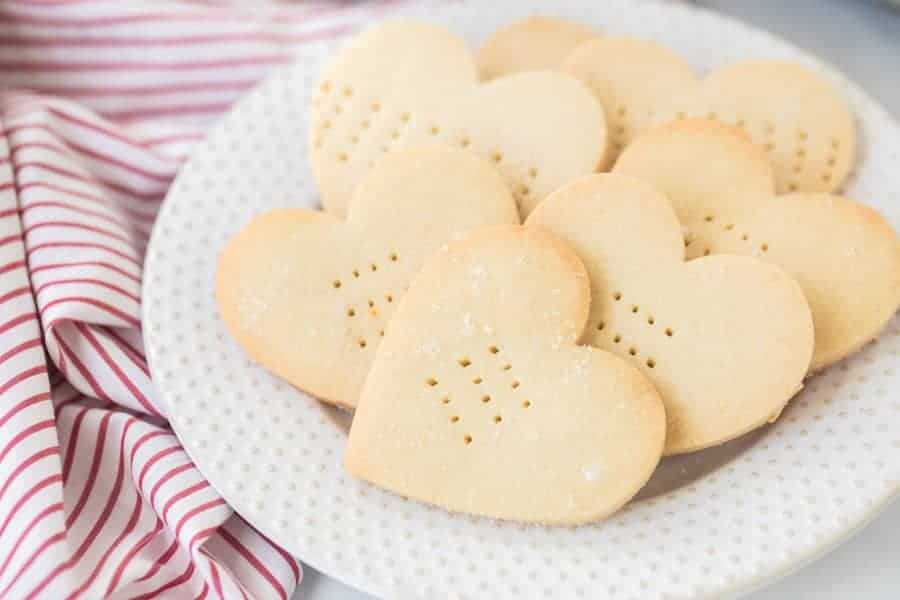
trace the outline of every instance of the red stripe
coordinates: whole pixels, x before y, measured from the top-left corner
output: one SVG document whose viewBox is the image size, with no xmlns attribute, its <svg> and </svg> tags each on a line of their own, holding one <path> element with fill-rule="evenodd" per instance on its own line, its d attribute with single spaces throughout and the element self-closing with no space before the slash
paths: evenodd
<svg viewBox="0 0 900 600">
<path fill-rule="evenodd" d="M 144 169 L 76 143 L 67 139 L 64 147 L 56 143 L 37 141 L 24 142 L 10 146 L 10 156 L 22 151 L 33 149 L 48 150 L 67 159 L 72 160 L 71 151 L 91 159 L 99 161 L 122 169 L 143 177 L 164 183 L 168 182 L 174 174 L 152 172 Z M 58 132 L 50 130 L 54 134 L 58 136 Z"/>
<path fill-rule="evenodd" d="M 194 143 L 201 140 L 205 137 L 205 133 L 201 132 L 181 132 L 177 133 L 173 133 L 154 138 L 145 138 L 142 143 L 152 146 L 166 145 L 176 143 Z"/>
<path fill-rule="evenodd" d="M 0 269 L 0 276 L 14 270 L 25 267 L 25 260 L 17 260 L 4 264 Z"/>
<path fill-rule="evenodd" d="M 32 465 L 46 457 L 59 454 L 59 446 L 53 446 L 38 451 L 20 463 L 6 478 L 6 480 L 0 488 L 0 499 L 2 499 L 10 486 L 22 472 Z M 0 573 L 2 573 L 3 568 L 0 568 Z"/>
<path fill-rule="evenodd" d="M 300 569 L 295 558 L 293 557 L 263 534 L 256 532 L 273 550 L 279 554 L 288 565 L 292 572 L 297 586 L 301 583 L 302 576 Z"/>
<path fill-rule="evenodd" d="M 71 278 L 69 279 L 64 279 L 49 281 L 41 285 L 34 290 L 36 296 L 46 289 L 59 285 L 74 284 L 88 284 L 100 286 L 116 292 L 138 304 L 140 303 L 140 297 L 118 286 L 96 278 Z"/>
<path fill-rule="evenodd" d="M 31 287 L 24 286 L 13 290 L 1 296 L 0 297 L 0 305 L 16 297 L 23 295 L 29 291 Z"/>
<path fill-rule="evenodd" d="M 171 508 L 179 501 L 211 486 L 208 481 L 203 480 L 178 492 L 171 497 L 170 498 L 163 507 L 161 516 L 164 522 L 168 524 L 168 514 Z"/>
<path fill-rule="evenodd" d="M 76 322 L 75 326 L 82 334 L 95 351 L 120 381 L 147 412 L 155 416 L 162 416 L 159 412 L 134 383 L 112 358 L 108 352 L 91 332 L 87 326 L 80 322 Z"/>
<path fill-rule="evenodd" d="M 150 378 L 150 374 L 145 355 L 131 345 L 123 338 L 111 328 L 106 327 L 105 331 L 119 347 L 122 352 L 128 356 L 131 361 Z"/>
<path fill-rule="evenodd" d="M 67 263 L 56 263 L 46 264 L 36 267 L 31 270 L 32 275 L 42 271 L 59 269 L 64 268 L 74 268 L 88 266 L 97 267 L 113 271 L 137 283 L 141 283 L 140 277 L 128 272 L 113 264 L 101 261 L 76 261 Z"/>
<path fill-rule="evenodd" d="M 161 431 L 157 430 L 146 433 L 140 437 L 132 448 L 130 458 L 130 463 L 132 474 L 134 471 L 134 465 L 136 454 L 144 444 L 158 437 L 169 436 L 174 437 L 171 431 Z M 139 481 L 138 489 L 143 493 L 143 477 L 146 472 L 146 463 L 145 468 L 141 470 L 141 475 Z"/>
<path fill-rule="evenodd" d="M 23 342 L 17 346 L 14 346 L 2 354 L 0 354 L 0 366 L 14 356 L 32 348 L 36 348 L 41 345 L 41 338 L 37 337 L 32 340 L 28 340 L 27 342 Z"/>
<path fill-rule="evenodd" d="M 227 504 L 222 498 L 218 498 L 199 505 L 184 514 L 176 525 L 174 532 L 175 538 L 179 540 L 180 536 L 181 530 L 188 520 L 194 516 L 213 508 Z"/>
<path fill-rule="evenodd" d="M 158 557 L 147 571 L 134 582 L 139 583 L 148 580 L 156 574 L 160 569 L 164 565 L 169 561 L 179 547 L 179 543 L 177 539 L 172 541 L 168 548 Z"/>
<path fill-rule="evenodd" d="M 22 324 L 33 320 L 37 320 L 37 316 L 33 311 L 14 318 L 0 325 L 0 335 L 15 327 Z"/>
<path fill-rule="evenodd" d="M 144 480 L 148 472 L 156 463 L 170 455 L 183 451 L 180 445 L 175 445 L 158 451 L 145 463 L 140 472 L 138 480 L 138 489 L 144 491 Z"/>
<path fill-rule="evenodd" d="M 173 478 L 193 468 L 192 463 L 186 463 L 171 469 L 157 481 L 151 489 L 149 496 L 149 502 L 150 506 L 156 509 L 156 496 L 162 486 Z"/>
<path fill-rule="evenodd" d="M 7 513 L 2 525 L 0 525 L 0 536 L 2 536 L 8 526 L 18 512 L 19 509 L 38 493 L 45 488 L 55 483 L 60 483 L 62 479 L 60 474 L 56 474 L 45 478 L 32 486 L 13 506 Z M 0 593 L 0 598 L 4 595 Z"/>
<path fill-rule="evenodd" d="M 2 246 L 14 242 L 21 240 L 21 235 L 17 233 L 0 238 L 0 246 Z"/>
<path fill-rule="evenodd" d="M 109 208 L 109 212 L 102 212 L 59 201 L 38 201 L 36 202 L 30 202 L 22 208 L 23 215 L 28 214 L 30 211 L 41 208 L 57 208 L 98 219 L 118 227 L 123 233 L 132 234 L 137 234 L 143 240 L 149 237 L 146 231 L 138 228 L 135 224 L 119 218 L 115 214 L 117 208 Z"/>
<path fill-rule="evenodd" d="M 187 568 L 180 576 L 157 588 L 150 592 L 132 598 L 132 600 L 151 600 L 160 597 L 168 590 L 183 584 L 189 580 L 193 574 L 195 569 L 194 563 L 190 562 Z"/>
<path fill-rule="evenodd" d="M 132 560 L 146 545 L 150 543 L 157 534 L 162 530 L 163 524 L 161 520 L 157 518 L 154 529 L 141 537 L 129 551 L 125 555 L 116 568 L 113 577 L 108 585 L 104 596 L 110 596 L 117 586 L 123 575 L 125 570 Z"/>
<path fill-rule="evenodd" d="M 154 95 L 180 94 L 198 92 L 202 93 L 215 92 L 240 92 L 248 89 L 258 83 L 258 79 L 245 79 L 245 80 L 202 82 L 155 83 L 150 85 L 120 86 L 106 86 L 101 87 L 81 86 L 39 86 L 43 93 L 62 96 L 91 97 L 120 96 L 134 96 L 143 97 Z"/>
<path fill-rule="evenodd" d="M 125 442 L 128 432 L 132 425 L 139 422 L 137 418 L 131 418 L 124 424 L 121 435 L 118 454 L 119 458 L 114 485 L 106 504 L 97 521 L 76 552 L 69 560 L 70 566 L 75 564 L 83 557 L 104 527 L 120 494 L 124 477 L 125 451 Z M 69 600 L 75 598 L 87 589 L 94 580 L 110 555 L 117 547 L 120 542 L 136 525 L 140 511 L 141 501 L 140 495 L 135 492 L 135 502 L 128 522 L 123 530 L 114 542 L 109 545 L 89 576 L 85 581 L 68 596 Z"/>
<path fill-rule="evenodd" d="M 222 539 L 235 549 L 247 562 L 251 564 L 260 575 L 269 582 L 283 600 L 287 600 L 287 594 L 284 588 L 278 580 L 272 574 L 266 566 L 235 537 L 223 527 L 218 531 Z"/>
<path fill-rule="evenodd" d="M 140 320 L 132 316 L 105 302 L 88 297 L 82 296 L 67 296 L 69 297 L 58 298 L 51 301 L 42 306 L 40 312 L 43 319 L 46 312 L 54 306 L 70 302 L 76 302 L 90 305 L 100 309 L 122 320 L 135 327 L 140 327 Z M 46 325 L 48 329 L 53 328 L 58 320 L 57 318 Z"/>
<path fill-rule="evenodd" d="M 22 371 L 5 382 L 4 384 L 0 385 L 0 395 L 8 391 L 19 383 L 34 376 L 46 373 L 46 365 L 39 365 L 26 370 Z"/>
<path fill-rule="evenodd" d="M 13 208 L 1 211 L 0 212 L 0 218 L 5 218 L 18 215 L 19 209 L 17 208 Z M 4 160 L 8 162 L 8 159 L 4 159 Z"/>
<path fill-rule="evenodd" d="M 188 115 L 218 115 L 233 106 L 233 99 L 225 102 L 190 103 L 168 106 L 105 111 L 109 116 L 118 120 L 127 121 L 164 117 L 180 117 Z"/>
<path fill-rule="evenodd" d="M 34 434 L 44 430 L 55 428 L 55 421 L 52 419 L 45 420 L 36 422 L 23 429 L 9 441 L 0 453 L 0 462 L 2 462 L 11 451 L 20 443 L 25 439 Z"/>
<path fill-rule="evenodd" d="M 68 478 L 72 464 L 73 464 L 78 443 L 80 430 L 83 421 L 89 409 L 88 407 L 83 407 L 74 419 L 65 452 L 62 470 L 62 479 L 64 486 L 67 482 Z"/>
<path fill-rule="evenodd" d="M 72 221 L 45 221 L 31 225 L 25 228 L 23 232 L 27 235 L 38 229 L 50 227 L 84 230 L 113 239 L 124 243 L 130 245 L 136 242 L 128 235 L 122 235 L 97 226 L 80 223 Z"/>
<path fill-rule="evenodd" d="M 47 60 L 0 60 L 0 70 L 17 71 L 109 71 L 113 70 L 136 71 L 192 71 L 237 68 L 247 66 L 262 66 L 267 67 L 288 62 L 291 58 L 288 53 L 230 58 L 184 61 L 159 61 L 109 60 L 75 60 L 69 61 Z"/>
<path fill-rule="evenodd" d="M 206 24 L 218 24 L 244 21 L 236 18 L 230 19 L 211 19 L 208 13 L 135 13 L 122 15 L 95 16 L 84 18 L 75 18 L 63 16 L 37 16 L 32 14 L 16 13 L 6 9 L 7 18 L 17 22 L 35 25 L 87 28 L 107 27 L 140 23 L 161 21 L 165 23 L 175 23 L 183 21 L 202 21 Z"/>
<path fill-rule="evenodd" d="M 40 181 L 35 181 L 22 184 L 19 189 L 24 197 L 28 188 L 41 188 L 67 195 L 94 203 L 111 210 L 125 212 L 134 220 L 140 221 L 145 224 L 150 224 L 154 221 L 156 214 L 155 206 L 151 212 L 143 212 L 123 205 L 122 203 L 111 200 L 107 198 L 52 183 Z"/>
<path fill-rule="evenodd" d="M 0 567 L 0 578 L 4 574 L 6 569 L 27 536 L 41 521 L 51 515 L 63 511 L 63 503 L 59 502 L 48 506 L 35 516 L 29 524 L 25 527 L 20 535 L 12 545 L 4 561 Z M 26 560 L 22 568 L 20 569 L 19 574 L 25 571 L 30 561 Z M 16 578 L 15 576 L 7 586 L 5 591 L 15 584 Z M 35 555 L 33 553 L 32 560 Z"/>
<path fill-rule="evenodd" d="M 128 254 L 127 254 L 108 245 L 90 242 L 68 242 L 48 242 L 37 244 L 28 248 L 26 255 L 30 261 L 33 254 L 40 250 L 59 248 L 85 248 L 99 250 L 110 253 L 131 263 L 138 267 L 141 267 L 141 261 Z"/>
<path fill-rule="evenodd" d="M 63 177 L 89 185 L 103 187 L 120 194 L 143 201 L 157 203 L 162 199 L 164 191 L 156 191 L 152 192 L 140 190 L 117 183 L 88 176 L 41 161 L 27 161 L 15 165 L 16 172 L 20 173 L 26 169 L 41 169 Z"/>
<path fill-rule="evenodd" d="M 77 48 L 96 47 L 105 48 L 121 46 L 130 47 L 165 46 L 176 45 L 183 46 L 207 44 L 254 42 L 272 44 L 293 44 L 338 35 L 350 29 L 350 25 L 338 25 L 310 32 L 290 32 L 282 33 L 262 31 L 231 32 L 200 34 L 189 36 L 149 36 L 143 37 L 127 36 L 79 36 L 53 37 L 42 35 L 32 35 L 16 33 L 0 38 L 0 45 L 17 47 L 34 46 L 42 48 L 53 47 L 73 47 Z"/>
<path fill-rule="evenodd" d="M 105 442 L 109 421 L 114 413 L 108 412 L 101 420 L 93 452 L 92 461 L 85 484 L 77 501 L 73 509 L 68 516 L 65 523 L 68 530 L 71 528 L 73 523 L 77 520 L 86 504 L 94 485 L 96 478 L 103 456 L 103 449 Z"/>
<path fill-rule="evenodd" d="M 209 591 L 209 587 L 207 583 L 205 581 L 204 583 L 200 593 L 195 599 L 196 600 L 205 600 L 206 596 L 207 596 Z"/>
<path fill-rule="evenodd" d="M 30 406 L 50 399 L 50 394 L 46 392 L 43 392 L 26 398 L 10 409 L 0 418 L 0 427 L 4 426 L 12 418 L 21 411 Z"/>
<path fill-rule="evenodd" d="M 49 328 L 54 338 L 63 352 L 74 365 L 78 372 L 87 382 L 93 391 L 95 396 L 106 401 L 111 401 L 110 397 L 100 385 L 97 380 L 80 359 L 69 347 L 55 328 Z"/>
<path fill-rule="evenodd" d="M 32 565 L 41 554 L 49 547 L 65 539 L 66 535 L 66 531 L 62 531 L 47 538 L 32 554 L 26 561 L 0 594 L 0 596 L 5 596 L 7 592 Z M 27 598 L 30 600 L 33 596 L 29 595 Z"/>
<path fill-rule="evenodd" d="M 211 572 L 214 587 L 220 600 L 225 600 L 220 577 L 215 561 L 211 558 L 209 558 L 209 564 Z"/>
</svg>

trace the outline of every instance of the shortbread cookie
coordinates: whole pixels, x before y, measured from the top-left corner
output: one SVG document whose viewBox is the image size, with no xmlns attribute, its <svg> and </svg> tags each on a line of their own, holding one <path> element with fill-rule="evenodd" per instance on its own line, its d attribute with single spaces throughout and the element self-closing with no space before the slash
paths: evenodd
<svg viewBox="0 0 900 600">
<path fill-rule="evenodd" d="M 607 352 L 575 345 L 584 328 L 590 305 L 589 281 L 582 263 L 570 248 L 545 232 L 519 227 L 496 227 L 482 230 L 430 258 L 393 316 L 376 357 L 351 428 L 345 462 L 351 473 L 389 490 L 455 511 L 518 521 L 554 524 L 575 524 L 602 519 L 624 504 L 644 485 L 659 460 L 665 436 L 665 413 L 653 385 L 627 362 Z"/>
<path fill-rule="evenodd" d="M 655 42 L 629 37 L 601 36 L 580 45 L 562 64 L 562 70 L 580 79 L 589 85 L 604 107 L 610 142 L 606 160 L 610 165 L 633 137 L 651 122 L 660 104 L 698 84 L 698 79 L 690 65 L 673 51 Z"/>
<path fill-rule="evenodd" d="M 593 29 L 579 23 L 556 17 L 540 16 L 532 16 L 518 21 L 496 31 L 485 41 L 476 54 L 476 60 L 481 78 L 487 80 L 523 71 L 550 69 L 557 69 L 568 55 L 584 42 L 598 35 Z"/>
<path fill-rule="evenodd" d="M 800 65 L 786 62 L 757 60 L 731 64 L 713 71 L 701 84 L 674 98 L 667 108 L 657 115 L 656 122 L 661 123 L 680 117 L 701 117 L 715 119 L 743 129 L 753 141 L 766 151 L 774 167 L 777 192 L 829 192 L 839 189 L 853 168 L 856 152 L 856 130 L 853 116 L 845 100 L 837 89 L 819 75 Z"/>
<path fill-rule="evenodd" d="M 819 369 L 845 357 L 876 336 L 900 305 L 900 242 L 890 225 L 873 209 L 839 196 L 812 193 L 775 196 L 774 176 L 764 153 L 736 130 L 708 120 L 684 120 L 647 131 L 633 142 L 619 159 L 614 171 L 646 180 L 668 195 L 681 221 L 688 258 L 717 253 L 753 255 L 784 268 L 802 286 L 813 312 L 816 343 L 812 369 Z"/>
<path fill-rule="evenodd" d="M 481 158 L 459 150 L 437 146 L 413 148 L 383 158 L 357 189 L 346 223 L 323 213 L 290 208 L 259 216 L 230 241 L 220 258 L 217 280 L 217 296 L 220 312 L 231 333 L 251 358 L 298 387 L 326 401 L 346 407 L 354 407 L 367 372 L 391 314 L 426 257 L 442 245 L 476 228 L 488 225 L 519 223 L 515 203 L 502 178 Z"/>
<path fill-rule="evenodd" d="M 525 215 L 541 198 L 571 178 L 594 170 L 602 160 L 606 145 L 603 110 L 586 85 L 563 73 L 537 72 L 517 74 L 485 84 L 478 84 L 474 62 L 463 41 L 440 27 L 406 21 L 387 23 L 366 31 L 341 50 L 323 72 L 313 100 L 310 156 L 325 210 L 342 216 L 353 190 L 379 156 L 411 144 L 427 142 L 467 149 L 489 159 L 502 172 Z"/>
<path fill-rule="evenodd" d="M 668 424 L 665 453 L 670 454 L 689 452 L 722 443 L 775 419 L 790 398 L 801 388 L 813 350 L 813 327 L 809 308 L 799 286 L 779 268 L 754 258 L 739 256 L 716 256 L 685 263 L 680 224 L 668 200 L 647 183 L 620 174 L 598 174 L 579 179 L 548 197 L 530 216 L 526 224 L 544 228 L 571 244 L 587 266 L 591 278 L 593 302 L 585 342 L 617 354 L 639 367 L 654 383 L 664 401 Z"/>
</svg>

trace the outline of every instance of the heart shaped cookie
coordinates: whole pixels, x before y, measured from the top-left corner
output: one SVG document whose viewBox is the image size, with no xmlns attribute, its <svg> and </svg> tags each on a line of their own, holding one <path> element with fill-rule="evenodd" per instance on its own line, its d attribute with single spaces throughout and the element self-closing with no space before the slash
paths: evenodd
<svg viewBox="0 0 900 600">
<path fill-rule="evenodd" d="M 257 217 L 230 241 L 220 256 L 216 290 L 220 313 L 231 334 L 255 361 L 302 389 L 326 401 L 353 408 L 389 317 L 426 257 L 441 246 L 475 228 L 490 225 L 519 223 L 514 200 L 503 180 L 486 161 L 469 153 L 439 146 L 412 148 L 383 158 L 358 188 L 345 222 L 323 213 L 298 209 L 286 209 Z"/>
<path fill-rule="evenodd" d="M 744 130 L 749 137 L 766 151 L 772 163 L 778 192 L 829 192 L 840 188 L 852 170 L 856 155 L 856 130 L 853 116 L 845 100 L 834 86 L 818 74 L 798 64 L 771 60 L 756 60 L 733 63 L 715 70 L 698 85 L 687 87 L 659 109 L 654 122 L 661 124 L 677 118 L 696 117 L 715 119 Z"/>
<path fill-rule="evenodd" d="M 562 63 L 562 70 L 585 82 L 593 91 L 604 108 L 610 141 L 605 163 L 610 165 L 638 132 L 648 126 L 655 116 L 661 101 L 697 85 L 698 79 L 690 65 L 677 54 L 658 43 L 625 36 L 599 36 L 578 46 Z"/>
<path fill-rule="evenodd" d="M 717 253 L 750 254 L 782 267 L 801 285 L 812 310 L 815 327 L 815 350 L 811 369 L 817 370 L 845 357 L 876 336 L 900 305 L 900 242 L 890 225 L 873 209 L 839 196 L 824 194 L 790 194 L 776 197 L 773 173 L 765 153 L 735 129 L 708 120 L 684 120 L 652 129 L 637 138 L 620 157 L 613 171 L 644 179 L 669 196 L 684 229 L 684 242 L 688 258 Z"/>
<path fill-rule="evenodd" d="M 602 518 L 620 507 L 644 485 L 658 462 L 665 433 L 664 411 L 656 390 L 638 370 L 612 354 L 576 344 L 585 324 L 590 304 L 589 279 L 578 257 L 563 243 L 540 230 L 517 227 L 494 227 L 480 230 L 429 260 L 396 310 L 370 372 L 349 435 L 345 463 L 351 473 L 394 492 L 456 511 L 524 522 L 577 524 Z"/>
<path fill-rule="evenodd" d="M 466 149 L 490 159 L 505 177 L 524 214 L 548 193 L 573 177 L 592 171 L 601 163 L 606 146 L 606 131 L 602 108 L 584 84 L 567 75 L 548 71 L 522 73 L 479 85 L 473 58 L 461 39 L 439 27 L 407 21 L 383 24 L 364 32 L 344 47 L 324 70 L 312 101 L 310 158 L 326 211 L 343 216 L 354 188 L 381 155 L 415 143 L 439 143 Z"/>
<path fill-rule="evenodd" d="M 530 216 L 526 225 L 542 227 L 571 244 L 585 264 L 591 277 L 593 301 L 585 341 L 633 362 L 653 381 L 665 403 L 667 422 L 666 454 L 689 452 L 722 443 L 775 419 L 791 397 L 801 388 L 814 346 L 812 320 L 800 287 L 779 268 L 754 258 L 739 256 L 716 256 L 685 263 L 680 223 L 667 199 L 648 184 L 623 175 L 589 175 L 553 193 Z"/>
<path fill-rule="evenodd" d="M 476 60 L 481 78 L 487 80 L 523 71 L 550 69 L 557 69 L 568 56 L 581 44 L 595 37 L 597 33 L 591 28 L 579 23 L 556 17 L 542 16 L 533 16 L 515 22 L 498 30 L 486 39 L 476 54 Z"/>
</svg>

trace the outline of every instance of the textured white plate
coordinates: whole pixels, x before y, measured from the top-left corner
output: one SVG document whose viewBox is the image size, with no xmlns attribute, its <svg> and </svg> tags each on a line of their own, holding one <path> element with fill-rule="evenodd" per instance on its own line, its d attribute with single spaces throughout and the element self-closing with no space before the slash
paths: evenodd
<svg viewBox="0 0 900 600">
<path fill-rule="evenodd" d="M 318 569 L 372 593 L 390 598 L 606 598 L 628 600 L 719 598 L 738 594 L 790 571 L 849 535 L 900 492 L 900 323 L 896 317 L 879 339 L 853 358 L 812 379 L 777 424 L 718 449 L 666 461 L 639 500 L 603 524 L 572 529 L 527 527 L 453 515 L 384 492 L 346 476 L 341 463 L 348 420 L 250 363 L 227 334 L 215 311 L 213 285 L 217 254 L 229 237 L 258 212 L 282 206 L 315 206 L 317 195 L 306 164 L 306 115 L 311 86 L 333 43 L 307 47 L 294 66 L 281 71 L 237 105 L 186 165 L 171 191 L 155 228 L 145 274 L 144 323 L 153 374 L 187 450 L 210 481 L 236 509 L 263 532 Z M 848 194 L 878 208 L 900 229 L 900 131 L 883 110 L 854 86 L 787 43 L 732 21 L 680 5 L 587 0 L 484 2 L 472 1 L 441 8 L 420 6 L 415 13 L 446 24 L 475 43 L 497 27 L 527 13 L 550 10 L 616 32 L 633 33 L 669 44 L 701 68 L 744 57 L 787 57 L 826 71 L 848 95 L 860 120 L 863 153 Z"/>
</svg>

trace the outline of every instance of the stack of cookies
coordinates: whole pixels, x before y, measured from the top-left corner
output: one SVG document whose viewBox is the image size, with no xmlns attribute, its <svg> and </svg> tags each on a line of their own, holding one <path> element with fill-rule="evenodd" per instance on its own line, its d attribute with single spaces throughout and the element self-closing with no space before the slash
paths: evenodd
<svg viewBox="0 0 900 600">
<path fill-rule="evenodd" d="M 900 306 L 900 240 L 876 211 L 836 194 L 853 170 L 856 148 L 855 120 L 838 90 L 806 67 L 769 60 L 727 64 L 701 78 L 678 54 L 653 42 L 606 34 L 556 18 L 531 18 L 496 32 L 474 56 L 460 37 L 436 25 L 396 20 L 363 32 L 341 49 L 325 69 L 312 97 L 309 152 L 325 210 L 284 209 L 258 216 L 230 241 L 220 258 L 216 292 L 223 321 L 251 359 L 325 402 L 355 411 L 344 462 L 352 474 L 397 493 L 456 511 L 524 522 L 576 525 L 602 519 L 628 502 L 648 480 L 662 456 L 713 447 L 775 420 L 809 375 L 851 354 L 875 337 Z"/>
</svg>

